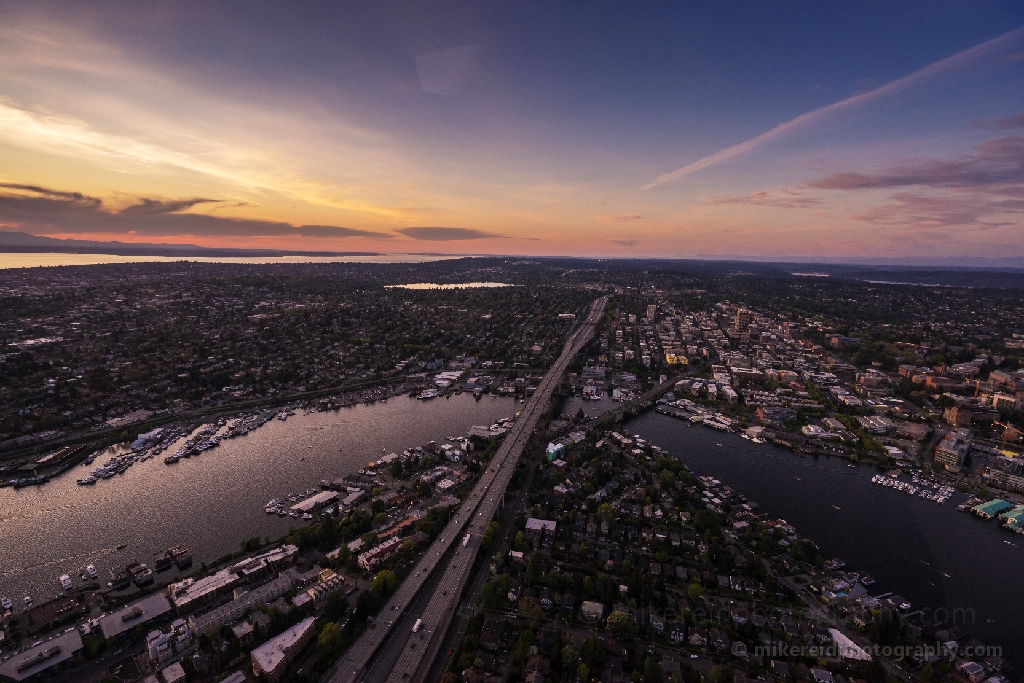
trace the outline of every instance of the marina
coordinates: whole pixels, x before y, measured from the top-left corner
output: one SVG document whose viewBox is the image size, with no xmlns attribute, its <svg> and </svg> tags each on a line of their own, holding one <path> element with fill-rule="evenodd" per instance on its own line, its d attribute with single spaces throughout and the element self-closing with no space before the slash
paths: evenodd
<svg viewBox="0 0 1024 683">
<path fill-rule="evenodd" d="M 181 571 L 175 566 L 160 572 L 154 557 L 171 546 L 187 546 L 195 565 L 222 556 L 253 536 L 276 538 L 309 520 L 264 512 L 267 502 L 285 492 L 308 491 L 323 479 L 332 480 L 367 467 L 367 462 L 385 452 L 398 451 L 452 434 L 464 434 L 472 425 L 493 424 L 513 413 L 514 400 L 487 396 L 477 402 L 469 392 L 439 400 L 360 403 L 335 411 L 299 411 L 285 420 L 275 419 L 281 409 L 240 438 L 221 439 L 218 446 L 167 466 L 155 451 L 173 455 L 200 434 L 194 429 L 161 440 L 141 454 L 126 445 L 100 452 L 93 463 L 119 471 L 86 486 L 76 482 L 98 467 L 82 464 L 40 486 L 0 488 L 0 556 L 21 558 L 21 563 L 0 568 L 0 596 L 11 596 L 14 610 L 22 607 L 20 596 L 34 596 L 33 603 L 66 593 L 56 578 L 67 573 L 75 589 L 93 582 L 108 583 L 112 570 L 121 571 L 133 560 L 146 565 L 161 582 Z M 92 565 L 99 579 L 81 579 L 77 568 Z M 230 519 L 232 523 L 219 525 L 194 524 L 194 519 Z M 228 419 L 217 430 L 223 434 L 230 428 Z"/>
<path fill-rule="evenodd" d="M 650 411 L 623 424 L 623 433 L 636 433 L 678 457 L 699 476 L 716 477 L 760 503 L 758 513 L 784 518 L 817 543 L 824 557 L 844 557 L 878 584 L 876 589 L 900 594 L 918 610 L 975 615 L 970 624 L 956 624 L 985 641 L 1002 644 L 1006 658 L 1017 666 L 1024 665 L 1024 650 L 1015 628 L 1024 605 L 1024 596 L 1019 591 L 1002 590 L 1004 569 L 1024 562 L 1024 548 L 999 524 L 956 512 L 968 498 L 960 492 L 949 492 L 949 506 L 914 495 L 897 495 L 900 491 L 871 482 L 876 475 L 891 479 L 888 473 L 867 465 L 850 468 L 846 459 L 823 456 L 798 457 L 789 449 L 771 444 L 756 444 L 737 435 L 692 427 L 688 423 Z M 915 486 L 906 473 L 900 482 Z M 928 485 L 930 493 L 943 493 Z"/>
</svg>

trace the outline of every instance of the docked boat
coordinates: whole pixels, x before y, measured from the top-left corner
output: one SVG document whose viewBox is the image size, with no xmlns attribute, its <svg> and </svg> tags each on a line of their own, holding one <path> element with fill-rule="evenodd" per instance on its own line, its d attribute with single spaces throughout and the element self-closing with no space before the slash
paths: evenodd
<svg viewBox="0 0 1024 683">
<path fill-rule="evenodd" d="M 80 479 L 78 479 L 76 483 L 80 486 L 94 485 L 97 481 L 96 477 L 90 476 Z"/>
<path fill-rule="evenodd" d="M 175 546 L 168 549 L 168 551 L 174 559 L 176 566 L 180 569 L 185 569 L 191 566 L 193 561 L 192 553 L 182 546 Z"/>
<path fill-rule="evenodd" d="M 168 569 L 174 564 L 174 559 L 168 550 L 154 554 L 154 570 L 159 573 Z"/>
<path fill-rule="evenodd" d="M 6 611 L 11 610 L 13 606 L 13 602 L 10 597 L 4 596 L 0 601 L 0 606 Z"/>
<path fill-rule="evenodd" d="M 24 602 L 25 606 L 29 606 L 33 604 L 33 600 L 31 596 L 25 596 L 24 598 Z"/>
<path fill-rule="evenodd" d="M 65 574 L 59 577 L 59 580 L 64 590 L 72 590 L 73 586 L 72 580 L 69 575 Z"/>
<path fill-rule="evenodd" d="M 86 572 L 91 579 L 95 579 L 98 578 L 98 573 L 94 564 L 89 564 L 86 568 Z"/>
</svg>

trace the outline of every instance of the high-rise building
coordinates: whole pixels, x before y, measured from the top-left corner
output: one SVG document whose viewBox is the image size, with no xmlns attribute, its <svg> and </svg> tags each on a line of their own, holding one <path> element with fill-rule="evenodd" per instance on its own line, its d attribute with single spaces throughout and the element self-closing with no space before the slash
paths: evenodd
<svg viewBox="0 0 1024 683">
<path fill-rule="evenodd" d="M 656 304 L 649 304 L 647 307 L 647 316 L 646 316 L 648 320 L 653 321 L 656 313 Z"/>
<path fill-rule="evenodd" d="M 735 320 L 734 329 L 740 333 L 747 332 L 752 321 L 752 314 L 747 308 L 739 308 L 737 311 Z"/>
</svg>

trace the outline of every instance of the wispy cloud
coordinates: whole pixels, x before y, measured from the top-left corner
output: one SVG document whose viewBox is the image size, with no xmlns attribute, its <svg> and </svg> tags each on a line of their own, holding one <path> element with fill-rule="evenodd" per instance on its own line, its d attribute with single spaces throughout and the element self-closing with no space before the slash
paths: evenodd
<svg viewBox="0 0 1024 683">
<path fill-rule="evenodd" d="M 885 85 L 856 95 L 801 115 L 753 138 L 729 147 L 658 177 L 655 181 L 643 186 L 643 189 L 650 189 L 679 179 L 685 176 L 728 160 L 796 132 L 803 128 L 841 112 L 899 93 L 950 71 L 961 68 L 1004 49 L 1024 37 L 1024 26 L 969 49 L 962 51 Z"/>
<path fill-rule="evenodd" d="M 603 222 L 614 223 L 626 223 L 640 221 L 644 219 L 643 215 L 635 214 L 622 214 L 624 215 L 604 216 L 599 216 L 598 219 Z"/>
<path fill-rule="evenodd" d="M 854 190 L 895 188 L 919 185 L 937 188 L 978 187 L 998 193 L 1002 186 L 1024 186 L 1024 137 L 1013 136 L 988 140 L 974 147 L 974 153 L 947 160 L 925 160 L 901 164 L 878 173 L 838 172 L 808 183 L 809 187 L 822 189 Z"/>
<path fill-rule="evenodd" d="M 488 239 L 509 239 L 505 236 L 476 229 L 453 227 L 408 227 L 397 229 L 398 233 L 414 239 L 426 241 L 454 241 Z"/>
<path fill-rule="evenodd" d="M 921 228 L 955 226 L 988 229 L 1017 224 L 1004 220 L 1008 215 L 1024 213 L 1024 137 L 1010 136 L 986 141 L 974 147 L 973 152 L 950 159 L 927 159 L 902 163 L 876 173 L 838 172 L 807 183 L 808 187 L 826 190 L 854 191 L 901 190 L 889 196 L 887 203 L 852 213 L 852 220 L 888 226 L 913 226 Z"/>
<path fill-rule="evenodd" d="M 934 196 L 912 192 L 902 192 L 891 195 L 889 203 L 867 209 L 851 216 L 852 220 L 886 226 L 925 228 L 958 227 L 972 227 L 976 229 L 991 229 L 1016 224 L 1013 222 L 991 220 L 993 216 L 1024 213 L 1024 200 L 1012 200 L 992 201 L 987 197 L 979 195 L 953 196 Z"/>
<path fill-rule="evenodd" d="M 181 212 L 200 204 L 218 203 L 222 200 L 199 198 L 172 200 L 164 200 L 153 198 L 142 198 L 140 203 L 128 206 L 118 213 L 126 215 L 164 214 Z"/>
<path fill-rule="evenodd" d="M 627 247 L 633 247 L 638 245 L 640 241 L 633 239 L 617 239 L 615 240 L 611 240 L 611 242 L 620 246 Z"/>
<path fill-rule="evenodd" d="M 718 198 L 707 202 L 713 205 L 727 205 L 732 204 L 749 205 L 782 208 L 810 208 L 821 204 L 821 200 L 805 197 L 793 191 L 784 190 L 781 196 L 762 191 L 743 196 Z"/>
</svg>

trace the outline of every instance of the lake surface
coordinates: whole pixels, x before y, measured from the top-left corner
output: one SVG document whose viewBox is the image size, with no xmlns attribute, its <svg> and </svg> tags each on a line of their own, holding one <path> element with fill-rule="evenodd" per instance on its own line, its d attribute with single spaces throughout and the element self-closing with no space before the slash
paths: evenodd
<svg viewBox="0 0 1024 683">
<path fill-rule="evenodd" d="M 31 595 L 37 604 L 61 592 L 56 577 L 68 572 L 79 585 L 78 568 L 94 562 L 104 583 L 112 567 L 136 560 L 152 565 L 152 555 L 173 545 L 185 545 L 193 552 L 195 566 L 237 549 L 243 540 L 256 536 L 278 538 L 302 521 L 264 513 L 264 504 L 271 499 L 317 487 L 320 480 L 337 478 L 362 468 L 382 454 L 462 435 L 474 424 L 490 424 L 515 412 L 517 404 L 513 399 L 487 396 L 478 401 L 467 393 L 422 402 L 403 395 L 369 405 L 361 404 L 336 411 L 295 415 L 284 421 L 275 419 L 247 435 L 223 441 L 219 447 L 168 466 L 160 456 L 131 466 L 125 473 L 84 488 L 75 482 L 108 459 L 103 455 L 91 466 L 78 466 L 40 487 L 0 488 L 0 595 L 10 595 L 18 606 L 25 595 Z M 177 570 L 157 575 L 163 581 Z"/>
<path fill-rule="evenodd" d="M 396 285 L 389 285 L 384 288 L 388 289 L 430 290 L 444 290 L 474 288 L 501 288 L 515 286 L 507 283 L 491 282 L 470 282 L 468 283 L 438 284 L 439 283 L 416 283 Z"/>
<path fill-rule="evenodd" d="M 422 263 L 461 258 L 460 255 L 388 254 L 362 256 L 303 256 L 257 257 L 139 256 L 96 254 L 52 253 L 0 253 L 0 269 L 65 266 L 152 262 L 159 263 L 176 263 L 184 261 L 202 263 L 271 264 L 324 263 Z"/>
<path fill-rule="evenodd" d="M 798 457 L 792 451 L 769 444 L 755 444 L 735 434 L 719 432 L 650 411 L 624 424 L 621 431 L 636 434 L 672 453 L 699 475 L 713 476 L 762 506 L 757 512 L 785 519 L 818 544 L 824 557 L 844 557 L 850 570 L 871 573 L 878 582 L 868 590 L 875 595 L 892 590 L 912 602 L 912 611 L 923 608 L 934 620 L 954 626 L 943 616 L 955 609 L 969 610 L 956 620 L 985 643 L 1003 646 L 1004 657 L 1020 669 L 1024 662 L 1024 645 L 1018 635 L 1024 623 L 1024 592 L 1020 588 L 1020 569 L 1024 560 L 1024 537 L 1000 528 L 995 521 L 984 521 L 954 508 L 967 498 L 959 492 L 942 505 L 871 483 L 870 478 L 882 470 L 864 464 L 850 469 L 847 459 Z"/>
</svg>

